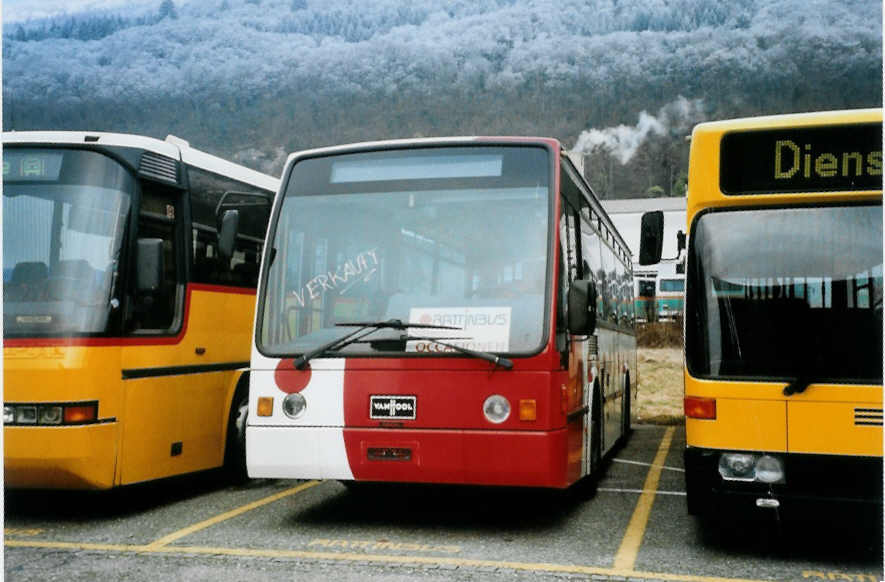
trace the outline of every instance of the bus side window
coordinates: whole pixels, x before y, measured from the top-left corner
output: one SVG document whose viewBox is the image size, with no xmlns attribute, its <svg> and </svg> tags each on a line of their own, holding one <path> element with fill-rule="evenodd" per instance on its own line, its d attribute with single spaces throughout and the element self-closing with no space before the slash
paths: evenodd
<svg viewBox="0 0 885 582">
<path fill-rule="evenodd" d="M 149 294 L 136 291 L 136 295 L 132 325 L 133 331 L 150 330 L 171 332 L 176 320 L 176 315 L 182 302 L 179 298 L 178 288 L 179 248 L 176 230 L 176 219 L 179 215 L 177 204 L 179 192 L 149 183 L 143 183 L 142 206 L 138 222 L 138 239 L 153 238 L 163 240 L 163 255 L 164 269 L 159 289 Z"/>
<path fill-rule="evenodd" d="M 189 165 L 188 172 L 191 194 L 192 239 L 193 249 L 190 279 L 194 282 L 228 286 L 255 287 L 257 283 L 259 262 L 269 216 L 270 195 L 248 184 L 218 175 Z M 235 242 L 233 256 L 228 260 L 223 260 L 218 249 L 219 207 L 221 203 L 220 214 L 226 209 L 236 209 L 239 213 L 239 231 Z"/>
</svg>

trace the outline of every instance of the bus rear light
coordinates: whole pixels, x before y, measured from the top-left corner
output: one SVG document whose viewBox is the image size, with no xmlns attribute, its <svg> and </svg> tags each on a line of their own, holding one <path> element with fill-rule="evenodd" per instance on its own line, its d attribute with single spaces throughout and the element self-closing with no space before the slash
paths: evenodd
<svg viewBox="0 0 885 582">
<path fill-rule="evenodd" d="M 81 424 L 93 422 L 97 421 L 97 404 L 89 404 L 87 405 L 68 406 L 64 407 L 64 424 Z"/>
<path fill-rule="evenodd" d="M 273 397 L 259 397 L 257 407 L 256 416 L 268 417 L 273 415 L 273 404 L 274 400 Z"/>
<path fill-rule="evenodd" d="M 684 397 L 684 411 L 687 418 L 712 420 L 716 420 L 716 400 L 711 398 L 707 398 L 691 396 Z"/>
<path fill-rule="evenodd" d="M 521 399 L 519 402 L 519 419 L 522 421 L 535 421 L 537 417 L 536 406 L 536 399 Z"/>
</svg>

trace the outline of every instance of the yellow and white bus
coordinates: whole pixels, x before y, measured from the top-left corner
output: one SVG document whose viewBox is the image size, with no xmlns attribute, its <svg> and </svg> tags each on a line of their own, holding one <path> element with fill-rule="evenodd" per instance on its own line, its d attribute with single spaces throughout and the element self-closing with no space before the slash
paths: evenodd
<svg viewBox="0 0 885 582">
<path fill-rule="evenodd" d="M 236 474 L 245 474 L 244 433 L 251 331 L 259 261 L 277 179 L 199 151 L 172 135 L 163 141 L 142 136 L 85 132 L 19 132 L 3 134 L 3 183 L 4 463 L 6 487 L 103 489 L 226 465 Z"/>
<path fill-rule="evenodd" d="M 816 512 L 832 501 L 841 511 L 882 503 L 882 335 L 883 266 L 882 209 L 882 111 L 872 109 L 763 117 L 699 124 L 692 134 L 687 207 L 688 235 L 685 318 L 686 481 L 689 513 L 718 515 L 733 507 L 745 513 L 776 510 L 779 516 L 795 515 L 811 506 Z"/>
</svg>

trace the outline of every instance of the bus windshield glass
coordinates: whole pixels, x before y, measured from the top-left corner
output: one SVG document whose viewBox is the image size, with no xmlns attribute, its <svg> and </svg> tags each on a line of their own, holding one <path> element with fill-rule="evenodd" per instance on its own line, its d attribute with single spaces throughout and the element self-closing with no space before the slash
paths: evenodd
<svg viewBox="0 0 885 582">
<path fill-rule="evenodd" d="M 13 337 L 103 333 L 107 330 L 113 287 L 119 272 L 119 261 L 122 238 L 136 181 L 120 164 L 103 154 L 82 150 L 7 148 L 3 152 L 3 232 L 4 334 Z"/>
<path fill-rule="evenodd" d="M 709 378 L 787 379 L 801 377 L 816 382 L 851 383 L 882 383 L 882 314 L 883 284 L 882 207 L 857 205 L 711 212 L 701 215 L 692 229 L 688 283 L 694 290 L 686 307 L 686 361 L 693 376 Z"/>
<path fill-rule="evenodd" d="M 334 327 L 336 323 L 397 320 L 458 328 L 453 330 L 410 328 L 407 334 L 424 340 L 405 340 L 403 330 L 382 329 L 341 350 L 345 355 L 408 352 L 413 355 L 457 351 L 432 341 L 437 339 L 469 349 L 500 353 L 529 353 L 542 348 L 548 268 L 551 164 L 549 152 L 542 147 L 480 146 L 390 150 L 305 159 L 294 164 L 277 221 L 271 231 L 273 257 L 259 309 L 259 347 L 265 354 L 279 356 L 301 354 L 347 333 L 349 328 Z"/>
</svg>

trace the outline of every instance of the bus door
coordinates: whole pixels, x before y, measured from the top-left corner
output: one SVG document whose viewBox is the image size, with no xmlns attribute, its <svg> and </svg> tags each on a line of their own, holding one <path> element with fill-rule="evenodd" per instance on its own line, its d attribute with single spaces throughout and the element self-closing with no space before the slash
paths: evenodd
<svg viewBox="0 0 885 582">
<path fill-rule="evenodd" d="M 217 392 L 223 373 L 199 373 L 206 349 L 205 345 L 197 345 L 189 328 L 193 315 L 186 297 L 184 270 L 185 245 L 184 192 L 144 181 L 136 235 L 139 241 L 162 241 L 162 264 L 159 284 L 151 291 L 138 291 L 135 282 L 130 286 L 130 307 L 122 359 L 124 395 L 124 425 L 118 476 L 118 483 L 127 484 L 220 465 L 223 450 L 220 419 L 223 415 L 223 406 Z M 137 268 L 130 271 L 135 280 Z M 223 312 L 212 316 L 223 319 Z"/>
</svg>

